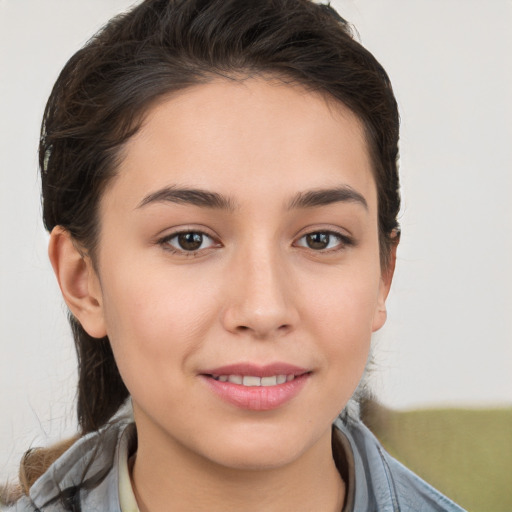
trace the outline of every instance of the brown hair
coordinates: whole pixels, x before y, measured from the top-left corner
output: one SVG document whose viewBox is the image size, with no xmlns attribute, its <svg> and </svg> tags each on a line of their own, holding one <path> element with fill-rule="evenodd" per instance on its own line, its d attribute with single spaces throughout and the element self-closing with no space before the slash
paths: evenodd
<svg viewBox="0 0 512 512">
<path fill-rule="evenodd" d="M 195 84 L 207 83 L 215 77 L 222 76 L 236 80 L 243 77 L 265 74 L 318 91 L 344 104 L 356 114 L 364 125 L 372 158 L 378 194 L 378 214 L 381 260 L 385 266 L 398 229 L 397 216 L 400 204 L 397 165 L 399 122 L 397 107 L 388 76 L 376 59 L 353 38 L 348 24 L 331 7 L 308 0 L 146 0 L 128 12 L 113 19 L 68 61 L 57 80 L 48 101 L 43 119 L 39 153 L 42 181 L 44 224 L 50 232 L 57 224 L 69 231 L 75 241 L 94 259 L 99 229 L 98 202 L 107 184 L 115 174 L 121 147 L 138 129 L 149 106 L 162 97 Z M 71 321 L 79 362 L 78 417 L 82 433 L 93 431 L 104 425 L 129 395 L 120 376 L 107 338 L 93 339 L 72 316 Z"/>
</svg>

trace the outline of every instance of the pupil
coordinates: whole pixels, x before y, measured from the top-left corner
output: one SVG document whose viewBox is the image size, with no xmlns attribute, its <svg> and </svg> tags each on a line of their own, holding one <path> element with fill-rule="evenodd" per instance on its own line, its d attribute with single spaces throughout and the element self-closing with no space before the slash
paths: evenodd
<svg viewBox="0 0 512 512">
<path fill-rule="evenodd" d="M 202 234 L 198 233 L 188 232 L 190 233 L 182 233 L 178 235 L 178 241 L 181 248 L 188 251 L 192 251 L 197 250 L 201 247 L 203 240 Z"/>
<path fill-rule="evenodd" d="M 328 233 L 319 232 L 319 233 L 308 234 L 306 239 L 308 247 L 315 249 L 323 249 L 327 247 L 329 243 L 329 238 L 330 238 Z"/>
</svg>

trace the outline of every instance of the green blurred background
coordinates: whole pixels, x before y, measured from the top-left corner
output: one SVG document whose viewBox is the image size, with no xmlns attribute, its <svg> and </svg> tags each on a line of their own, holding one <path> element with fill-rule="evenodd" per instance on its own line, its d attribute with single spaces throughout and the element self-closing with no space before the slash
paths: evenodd
<svg viewBox="0 0 512 512">
<path fill-rule="evenodd" d="M 431 484 L 470 512 L 512 512 L 512 408 L 480 409 L 429 409 L 405 411 L 396 411 L 387 408 L 369 399 L 362 406 L 363 421 L 368 425 L 390 454 Z"/>
</svg>

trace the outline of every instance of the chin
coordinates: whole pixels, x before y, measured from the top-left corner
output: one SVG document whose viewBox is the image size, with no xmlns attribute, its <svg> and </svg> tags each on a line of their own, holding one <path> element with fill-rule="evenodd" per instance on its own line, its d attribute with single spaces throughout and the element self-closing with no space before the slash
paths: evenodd
<svg viewBox="0 0 512 512">
<path fill-rule="evenodd" d="M 293 463 L 317 443 L 316 435 L 304 436 L 304 429 L 300 432 L 285 429 L 277 434 L 274 429 L 271 433 L 266 429 L 256 430 L 252 429 L 242 435 L 230 435 L 223 439 L 216 439 L 207 457 L 213 462 L 227 468 L 248 471 L 254 471 L 278 469 Z"/>
</svg>

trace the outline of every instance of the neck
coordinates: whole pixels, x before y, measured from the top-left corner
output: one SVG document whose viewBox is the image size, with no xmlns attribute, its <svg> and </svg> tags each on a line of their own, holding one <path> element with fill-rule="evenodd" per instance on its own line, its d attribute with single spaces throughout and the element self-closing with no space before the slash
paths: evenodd
<svg viewBox="0 0 512 512">
<path fill-rule="evenodd" d="M 190 451 L 185 447 L 176 443 L 155 439 L 154 433 L 149 433 L 149 446 L 139 434 L 139 445 L 132 471 L 132 484 L 140 512 L 161 512 L 169 510 L 169 503 L 174 510 L 201 512 L 237 512 L 241 510 L 245 512 L 293 510 L 297 512 L 316 510 L 341 512 L 345 496 L 345 485 L 337 470 L 332 457 L 330 428 L 315 444 L 295 460 L 278 468 L 264 469 L 235 469 L 223 466 Z M 158 446 L 159 450 L 152 450 L 150 446 Z"/>
</svg>

